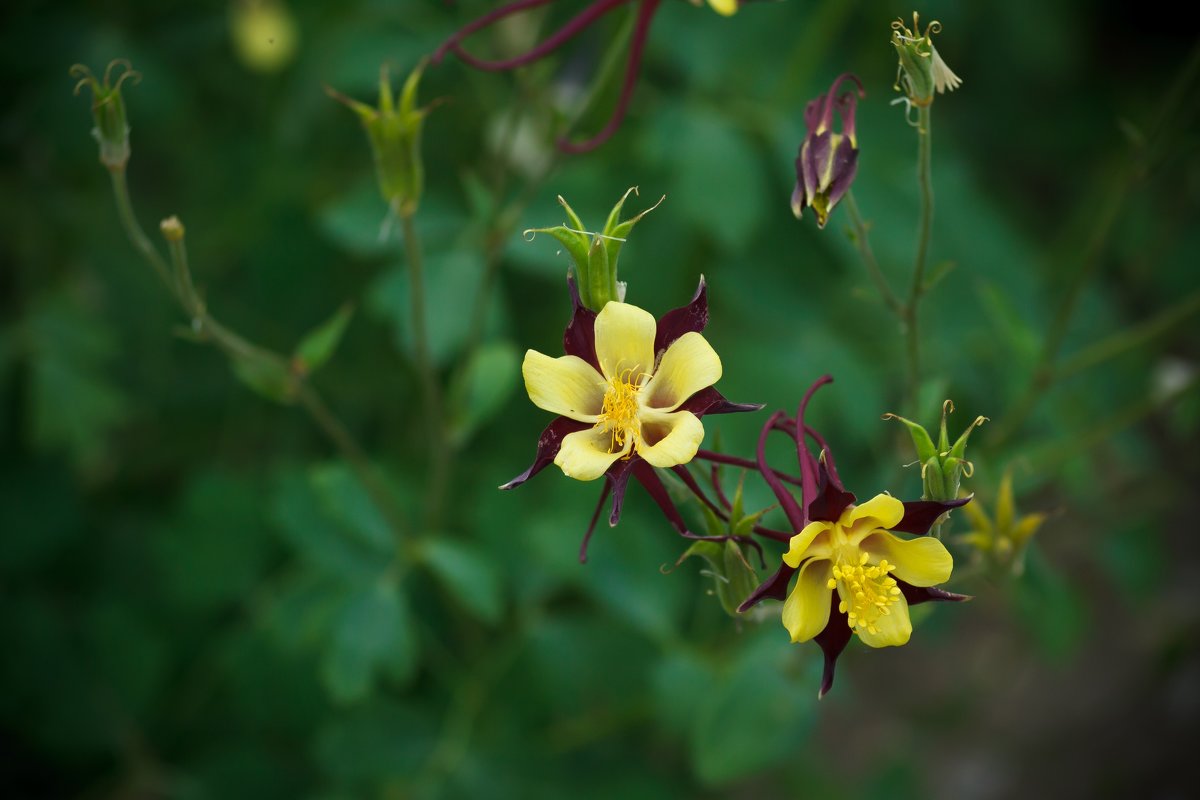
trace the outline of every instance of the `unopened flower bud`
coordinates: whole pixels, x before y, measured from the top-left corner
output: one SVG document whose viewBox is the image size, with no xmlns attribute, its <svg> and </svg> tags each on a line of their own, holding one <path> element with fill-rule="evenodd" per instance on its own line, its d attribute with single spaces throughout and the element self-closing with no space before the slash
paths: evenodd
<svg viewBox="0 0 1200 800">
<path fill-rule="evenodd" d="M 800 147 L 796 163 L 796 183 L 791 202 L 792 212 L 799 220 L 805 207 L 811 207 L 816 214 L 818 226 L 824 227 L 832 210 L 848 190 L 856 174 L 858 153 L 855 129 L 855 116 L 857 99 L 864 95 L 861 82 L 854 74 L 846 73 L 835 79 L 828 92 L 809 102 L 804 113 L 807 134 Z M 839 96 L 838 91 L 844 80 L 851 80 L 857 87 L 857 91 L 848 91 Z M 834 132 L 833 127 L 835 109 L 841 120 L 842 132 Z"/>
<path fill-rule="evenodd" d="M 953 412 L 954 406 L 950 400 L 946 400 L 943 406 L 941 423 L 937 445 L 923 426 L 894 414 L 884 414 L 883 419 L 892 419 L 902 422 L 910 433 L 921 467 L 923 490 L 922 499 L 944 501 L 958 499 L 962 476 L 971 477 L 974 469 L 972 464 L 965 459 L 965 451 L 970 435 L 975 428 L 987 421 L 986 417 L 978 416 L 951 446 L 949 439 L 946 422 L 948 414 Z"/>
<path fill-rule="evenodd" d="M 939 94 L 957 89 L 962 80 L 950 70 L 933 45 L 932 36 L 941 31 L 941 24 L 937 21 L 930 22 L 921 33 L 918 14 L 914 12 L 912 29 L 908 28 L 901 19 L 892 23 L 892 43 L 896 50 L 899 60 L 896 89 L 902 92 L 910 103 L 917 106 L 926 106 L 933 102 L 935 90 Z"/>
<path fill-rule="evenodd" d="M 367 132 L 374 158 L 378 182 L 382 196 L 395 211 L 403 216 L 416 212 L 423 189 L 423 167 L 420 148 L 423 122 L 432 107 L 416 108 L 417 90 L 424 66 L 423 61 L 411 73 L 398 94 L 394 98 L 386 64 L 381 70 L 379 86 L 379 104 L 377 108 L 345 96 L 328 87 L 326 91 L 334 99 L 342 103 L 358 114 Z"/>
<path fill-rule="evenodd" d="M 637 187 L 631 187 L 612 208 L 601 231 L 595 232 L 588 230 L 566 200 L 560 196 L 558 201 L 567 214 L 568 221 L 560 226 L 525 230 L 525 239 L 530 240 L 539 233 L 546 233 L 556 238 L 566 249 L 572 261 L 578 280 L 581 301 L 584 306 L 597 312 L 610 300 L 624 302 L 625 284 L 617 280 L 618 258 L 622 248 L 634 226 L 647 214 L 655 209 L 665 198 L 631 218 L 622 220 L 621 215 L 624 203 L 630 194 L 637 194 Z"/>
<path fill-rule="evenodd" d="M 141 74 L 133 70 L 128 60 L 119 59 L 110 62 L 105 71 L 102 81 L 98 80 L 86 65 L 76 64 L 70 68 L 70 75 L 79 79 L 74 91 L 77 95 L 85 86 L 91 89 L 93 97 L 92 111 L 95 124 L 92 134 L 99 144 L 99 159 L 111 171 L 123 170 L 130 156 L 129 134 L 130 130 L 121 91 L 122 84 L 127 80 L 140 81 Z M 120 71 L 113 81 L 114 73 L 119 67 Z"/>
</svg>

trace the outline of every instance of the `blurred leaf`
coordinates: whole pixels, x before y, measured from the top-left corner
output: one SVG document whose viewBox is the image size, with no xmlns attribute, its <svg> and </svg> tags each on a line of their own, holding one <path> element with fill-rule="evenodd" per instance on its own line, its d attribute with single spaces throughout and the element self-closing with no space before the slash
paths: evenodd
<svg viewBox="0 0 1200 800">
<path fill-rule="evenodd" d="M 409 698 L 402 704 L 388 698 L 345 711 L 331 719 L 318 731 L 314 748 L 316 761 L 322 771 L 342 786 L 358 787 L 358 791 L 347 792 L 347 797 L 369 797 L 374 795 L 366 790 L 380 780 L 392 776 L 412 776 L 429 759 L 440 727 L 437 718 L 424 710 L 419 700 Z"/>
<path fill-rule="evenodd" d="M 327 576 L 307 568 L 301 568 L 278 583 L 270 593 L 266 608 L 266 625 L 284 650 L 293 651 L 314 647 L 324 641 L 344 600 L 345 589 Z"/>
<path fill-rule="evenodd" d="M 503 587 L 500 573 L 487 556 L 468 543 L 450 540 L 444 537 L 432 537 L 421 542 L 418 557 L 442 583 L 446 590 L 451 594 L 474 616 L 484 623 L 495 625 L 501 618 L 504 611 Z"/>
<path fill-rule="evenodd" d="M 474 301 L 483 273 L 482 255 L 468 248 L 426 254 L 425 264 L 428 335 L 431 357 L 437 365 L 446 365 L 459 353 L 473 324 L 471 314 L 466 311 Z M 410 282 L 406 267 L 396 266 L 380 274 L 369 291 L 367 307 L 376 317 L 391 324 L 398 346 L 407 354 L 413 353 L 414 339 L 410 302 Z M 498 298 L 492 297 L 489 312 Z"/>
<path fill-rule="evenodd" d="M 217 471 L 197 471 L 186 488 L 178 511 L 162 527 L 151 544 L 169 596 L 188 608 L 207 609 L 244 599 L 255 586 L 265 563 L 268 541 L 264 525 L 259 488 L 245 477 Z"/>
<path fill-rule="evenodd" d="M 62 467 L 54 465 L 35 465 L 22 468 L 9 467 L 0 472 L 0 508 L 4 509 L 4 545 L 0 550 L 0 573 L 11 575 L 35 570 L 51 561 L 83 533 L 84 524 L 78 491 Z"/>
<path fill-rule="evenodd" d="M 1153 598 L 1162 575 L 1168 574 L 1170 567 L 1162 537 L 1152 516 L 1143 523 L 1116 529 L 1098 539 L 1098 552 L 1104 566 L 1126 596 L 1134 600 L 1145 602 Z"/>
<path fill-rule="evenodd" d="M 334 353 L 353 315 L 353 308 L 349 305 L 344 305 L 329 319 L 304 337 L 296 348 L 295 356 L 304 366 L 308 372 L 313 372 L 325 364 Z"/>
<path fill-rule="evenodd" d="M 405 682 L 413 676 L 418 665 L 416 641 L 406 600 L 392 581 L 379 581 L 373 585 L 357 590 L 350 594 L 336 622 L 332 638 L 322 664 L 322 674 L 328 689 L 335 700 L 345 703 L 359 701 L 370 695 L 378 678 L 385 673 L 395 680 Z"/>
<path fill-rule="evenodd" d="M 451 409 L 449 423 L 450 435 L 455 443 L 460 445 L 468 441 L 471 435 L 501 410 L 517 385 L 520 368 L 518 351 L 511 342 L 501 341 L 486 344 L 479 348 L 455 377 L 449 396 Z"/>
<path fill-rule="evenodd" d="M 657 155 L 674 168 L 674 176 L 666 202 L 678 203 L 682 213 L 701 231 L 733 252 L 746 247 L 764 219 L 765 204 L 771 193 L 765 179 L 755 143 L 725 118 L 706 110 L 693 108 L 675 108 L 660 126 L 659 139 L 654 146 Z"/>
<path fill-rule="evenodd" d="M 309 473 L 311 484 L 316 492 L 327 517 L 338 522 L 346 532 L 370 546 L 381 555 L 393 553 L 395 547 L 394 534 L 385 518 L 352 469 L 342 462 L 333 462 L 312 468 Z"/>
<path fill-rule="evenodd" d="M 128 416 L 129 402 L 119 387 L 109 378 L 108 371 L 118 355 L 118 344 L 112 328 L 65 290 L 47 298 L 36 306 L 25 322 L 31 368 L 29 404 L 32 415 L 31 435 L 34 445 L 43 449 L 66 449 L 77 463 L 86 466 L 97 462 L 102 456 L 108 435 Z"/>
<path fill-rule="evenodd" d="M 713 687 L 720 684 L 720 679 L 712 666 L 692 650 L 671 650 L 655 666 L 653 678 L 656 711 L 659 721 L 668 732 L 677 737 L 687 737 L 694 728 L 700 704 L 696 701 Z"/>
<path fill-rule="evenodd" d="M 357 585 L 377 579 L 391 564 L 393 554 L 363 541 L 363 530 L 331 516 L 327 506 L 329 494 L 316 490 L 312 474 L 286 470 L 278 479 L 271 505 L 271 516 L 284 539 L 310 564 L 327 574 Z"/>
<path fill-rule="evenodd" d="M 295 401 L 295 379 L 287 366 L 281 362 L 269 358 L 233 356 L 230 363 L 235 375 L 249 388 L 262 397 L 277 403 L 289 404 Z"/>
<path fill-rule="evenodd" d="M 1027 550 L 1025 574 L 1013 586 L 1017 610 L 1022 621 L 1032 634 L 1046 657 L 1063 664 L 1075 654 L 1082 641 L 1088 621 L 1085 604 L 1077 588 L 1072 586 L 1067 577 L 1046 561 L 1035 544 Z"/>
<path fill-rule="evenodd" d="M 87 610 L 86 635 L 90 651 L 88 662 L 104 683 L 117 693 L 121 706 L 136 714 L 147 711 L 152 701 L 164 685 L 169 665 L 169 653 L 161 633 L 150 626 L 143 611 L 109 600 L 93 606 Z"/>
<path fill-rule="evenodd" d="M 789 676 L 791 662 L 799 656 L 784 637 L 779 637 L 776 630 L 760 630 L 753 636 L 743 637 L 729 672 L 693 699 L 697 706 L 695 723 L 691 730 L 691 751 L 694 768 L 702 781 L 711 785 L 724 784 L 785 760 L 803 747 L 814 723 L 817 679 L 815 675 Z"/>
</svg>

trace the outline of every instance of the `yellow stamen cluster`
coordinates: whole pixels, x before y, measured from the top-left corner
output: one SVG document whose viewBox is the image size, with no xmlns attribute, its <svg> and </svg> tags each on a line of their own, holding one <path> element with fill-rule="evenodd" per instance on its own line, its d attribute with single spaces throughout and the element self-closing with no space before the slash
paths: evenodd
<svg viewBox="0 0 1200 800">
<path fill-rule="evenodd" d="M 876 623 L 881 616 L 891 615 L 890 607 L 901 600 L 901 591 L 895 580 L 888 574 L 896 569 L 884 559 L 877 565 L 868 565 L 868 553 L 860 553 L 857 565 L 849 565 L 841 561 L 832 567 L 832 577 L 828 582 L 827 587 L 834 590 L 840 582 L 842 599 L 838 610 L 847 614 L 849 627 L 857 634 L 864 628 L 870 634 L 878 633 Z"/>
<path fill-rule="evenodd" d="M 641 389 L 640 382 L 634 382 L 632 371 L 627 371 L 621 375 L 610 378 L 603 400 L 599 424 L 611 432 L 612 438 L 611 453 L 623 448 L 631 438 L 635 443 L 640 433 L 639 406 L 637 397 Z"/>
</svg>

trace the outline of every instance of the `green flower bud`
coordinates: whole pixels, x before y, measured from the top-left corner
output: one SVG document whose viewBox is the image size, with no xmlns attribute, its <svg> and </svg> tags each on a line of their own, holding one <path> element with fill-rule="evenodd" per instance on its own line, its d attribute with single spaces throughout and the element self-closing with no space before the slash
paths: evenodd
<svg viewBox="0 0 1200 800">
<path fill-rule="evenodd" d="M 141 80 L 141 74 L 133 70 L 128 60 L 118 59 L 108 63 L 102 81 L 97 79 L 86 65 L 76 64 L 70 68 L 70 75 L 79 79 L 74 91 L 77 96 L 85 86 L 91 89 L 93 97 L 92 111 L 95 125 L 91 133 L 99 144 L 99 160 L 111 171 L 123 170 L 130 156 L 129 131 L 125 106 L 121 92 L 121 85 L 127 80 L 132 80 L 135 84 Z M 113 82 L 114 71 L 118 68 L 123 69 Z"/>
<path fill-rule="evenodd" d="M 433 106 L 416 107 L 418 85 L 425 65 L 422 61 L 408 77 L 398 95 L 393 97 L 387 65 L 381 68 L 379 87 L 379 104 L 377 108 L 345 96 L 327 86 L 326 91 L 331 97 L 347 106 L 359 116 L 367 133 L 373 154 L 380 191 L 386 202 L 399 214 L 406 216 L 416 212 L 423 189 L 423 166 L 420 149 L 423 121 Z"/>
<path fill-rule="evenodd" d="M 924 32 L 920 32 L 918 14 L 914 12 L 912 29 L 908 28 L 901 19 L 892 23 L 892 42 L 899 59 L 896 89 L 904 94 L 907 101 L 916 106 L 926 106 L 933 102 L 935 90 L 938 94 L 957 89 L 962 80 L 950 70 L 938 53 L 932 42 L 932 36 L 942 31 L 940 22 L 934 21 L 927 25 Z"/>
<path fill-rule="evenodd" d="M 558 201 L 567 214 L 568 221 L 558 226 L 525 230 L 524 236 L 529 242 L 539 233 L 546 233 L 557 239 L 567 250 L 577 276 L 581 302 L 585 307 L 598 312 L 609 300 L 624 301 L 626 284 L 617 280 L 617 263 L 620 252 L 634 226 L 647 214 L 664 201 L 665 195 L 653 206 L 626 220 L 620 218 L 624 203 L 631 193 L 637 193 L 637 187 L 631 187 L 614 206 L 607 217 L 604 228 L 599 232 L 589 231 L 564 198 L 559 196 Z"/>
<path fill-rule="evenodd" d="M 937 445 L 924 427 L 912 421 L 894 414 L 883 414 L 883 419 L 897 420 L 904 424 L 910 433 L 921 467 L 923 490 L 922 499 L 944 501 L 956 499 L 959 495 L 962 477 L 972 477 L 973 465 L 965 459 L 965 449 L 972 431 L 988 419 L 982 416 L 977 417 L 951 446 L 946 425 L 947 416 L 954 411 L 953 403 L 947 399 L 943 405 L 941 422 Z"/>
</svg>

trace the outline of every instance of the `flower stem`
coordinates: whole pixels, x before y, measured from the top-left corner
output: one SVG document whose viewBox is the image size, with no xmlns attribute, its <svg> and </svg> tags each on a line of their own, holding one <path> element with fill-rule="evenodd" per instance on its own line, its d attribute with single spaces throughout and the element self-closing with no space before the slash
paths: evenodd
<svg viewBox="0 0 1200 800">
<path fill-rule="evenodd" d="M 110 171 L 114 197 L 124 229 L 131 243 L 154 270 L 191 320 L 191 332 L 197 340 L 211 342 L 230 357 L 249 361 L 270 362 L 282 369 L 288 369 L 288 361 L 284 356 L 250 342 L 217 321 L 208 312 L 202 299 L 192 283 L 183 234 L 168 238 L 169 266 L 147 236 L 136 219 L 123 170 Z M 398 536 L 402 538 L 407 533 L 407 522 L 391 495 L 378 478 L 361 448 L 334 414 L 327 408 L 314 388 L 293 372 L 296 396 L 317 425 L 347 460 L 375 504 Z"/>
<path fill-rule="evenodd" d="M 433 367 L 428 340 L 428 330 L 423 252 L 411 213 L 401 213 L 404 244 L 410 279 L 410 308 L 412 319 L 416 368 L 421 386 L 428 424 L 431 472 L 425 522 L 430 526 L 439 521 L 449 479 L 450 461 L 450 446 L 447 441 L 443 412 L 441 390 Z"/>
<path fill-rule="evenodd" d="M 918 156 L 917 173 L 920 192 L 920 213 L 912 282 L 907 301 L 904 307 L 904 316 L 909 378 L 908 383 L 910 408 L 914 414 L 920 410 L 916 409 L 920 380 L 919 303 L 925 291 L 925 277 L 934 211 L 934 200 L 931 173 L 931 106 L 921 106 L 918 113 Z"/>
<path fill-rule="evenodd" d="M 893 291 L 879 265 L 870 242 L 868 226 L 861 215 L 858 205 L 852 192 L 847 192 L 843 201 L 851 220 L 855 243 L 862 259 L 883 300 L 890 310 L 900 319 L 904 318 L 904 307 Z"/>
<path fill-rule="evenodd" d="M 112 188 L 122 226 L 130 242 L 157 274 L 173 296 L 179 297 L 179 289 L 159 251 L 151 242 L 138 222 L 132 208 L 125 169 L 110 169 Z"/>
</svg>

